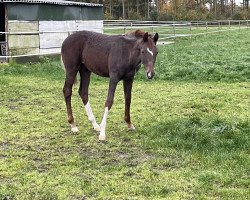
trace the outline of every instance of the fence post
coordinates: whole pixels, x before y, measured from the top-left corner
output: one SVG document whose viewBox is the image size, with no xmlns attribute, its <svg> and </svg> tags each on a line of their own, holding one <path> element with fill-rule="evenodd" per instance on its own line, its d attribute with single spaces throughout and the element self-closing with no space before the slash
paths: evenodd
<svg viewBox="0 0 250 200">
<path fill-rule="evenodd" d="M 192 21 L 190 21 L 190 37 L 192 37 Z"/>
<path fill-rule="evenodd" d="M 229 19 L 229 30 L 231 27 L 231 21 Z"/>
<path fill-rule="evenodd" d="M 206 20 L 206 32 L 208 32 L 208 24 Z"/>
<path fill-rule="evenodd" d="M 240 24 L 241 21 L 239 19 L 239 32 L 240 30 L 241 22 Z"/>
<path fill-rule="evenodd" d="M 174 38 L 175 40 L 176 32 L 175 27 L 175 23 L 174 21 L 173 26 Z"/>
</svg>

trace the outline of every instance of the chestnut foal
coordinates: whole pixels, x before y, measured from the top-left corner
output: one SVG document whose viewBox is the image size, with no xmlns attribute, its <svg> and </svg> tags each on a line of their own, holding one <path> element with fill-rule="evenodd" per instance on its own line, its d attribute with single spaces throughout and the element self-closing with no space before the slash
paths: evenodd
<svg viewBox="0 0 250 200">
<path fill-rule="evenodd" d="M 66 38 L 62 45 L 61 52 L 62 60 L 65 68 L 66 76 L 63 91 L 65 99 L 69 124 L 70 124 L 72 132 L 77 132 L 78 130 L 73 117 L 71 105 L 72 87 L 78 71 L 80 75 L 80 81 L 79 94 L 81 97 L 84 104 L 89 121 L 92 123 L 94 129 L 100 132 L 99 136 L 99 140 L 106 140 L 105 130 L 107 121 L 108 113 L 112 106 L 116 87 L 119 81 L 122 80 L 124 89 L 125 105 L 125 121 L 127 124 L 129 129 L 135 129 L 135 128 L 131 121 L 130 116 L 131 92 L 135 74 L 139 69 L 142 63 L 145 67 L 146 75 L 148 79 L 152 79 L 154 75 L 154 65 L 157 54 L 156 42 L 158 41 L 158 32 L 153 37 L 147 33 L 138 30 L 128 35 L 116 35 L 112 36 L 88 31 L 82 31 L 74 33 Z M 88 98 L 88 91 L 91 72 L 103 77 L 109 77 L 109 86 L 108 93 L 105 105 L 104 114 L 100 126 L 97 123 L 92 111 Z"/>
</svg>

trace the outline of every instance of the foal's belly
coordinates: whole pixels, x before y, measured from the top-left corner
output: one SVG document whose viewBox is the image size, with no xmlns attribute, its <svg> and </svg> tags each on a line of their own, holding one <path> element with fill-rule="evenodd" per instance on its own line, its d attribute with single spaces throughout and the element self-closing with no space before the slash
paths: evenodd
<svg viewBox="0 0 250 200">
<path fill-rule="evenodd" d="M 83 62 L 86 68 L 90 71 L 100 76 L 105 77 L 109 77 L 109 70 L 108 63 L 107 59 L 103 58 L 99 55 L 94 55 L 96 56 L 90 56 L 83 59 Z"/>
<path fill-rule="evenodd" d="M 109 72 L 108 67 L 99 66 L 95 66 L 90 68 L 89 69 L 89 70 L 97 75 L 104 77 L 109 77 Z"/>
</svg>

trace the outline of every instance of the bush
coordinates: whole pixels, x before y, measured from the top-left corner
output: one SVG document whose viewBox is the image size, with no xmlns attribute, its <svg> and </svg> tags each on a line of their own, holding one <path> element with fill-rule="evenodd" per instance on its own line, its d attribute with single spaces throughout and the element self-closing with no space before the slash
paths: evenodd
<svg viewBox="0 0 250 200">
<path fill-rule="evenodd" d="M 158 19 L 158 14 L 156 10 L 154 10 L 150 12 L 150 19 L 153 21 L 157 21 Z"/>
<path fill-rule="evenodd" d="M 186 19 L 191 21 L 194 20 L 198 20 L 199 19 L 198 14 L 195 10 L 192 10 L 188 11 L 188 12 L 186 16 Z"/>
<path fill-rule="evenodd" d="M 237 20 L 245 20 L 250 19 L 250 10 L 239 10 L 241 11 L 237 11 L 233 16 L 232 19 Z"/>
<path fill-rule="evenodd" d="M 243 19 L 242 18 L 241 13 L 240 12 L 236 12 L 233 16 L 232 19 L 237 20 Z"/>
<path fill-rule="evenodd" d="M 104 15 L 104 19 L 107 20 L 113 20 L 113 18 L 111 14 L 106 11 Z"/>
<path fill-rule="evenodd" d="M 162 21 L 172 21 L 174 19 L 173 15 L 166 12 L 165 13 L 161 13 L 159 16 L 159 20 Z"/>
<path fill-rule="evenodd" d="M 250 19 L 250 10 L 249 9 L 247 10 L 242 10 L 241 13 L 242 19 L 246 20 Z"/>
<path fill-rule="evenodd" d="M 140 14 L 132 10 L 131 9 L 128 13 L 128 19 L 131 20 L 142 20 L 142 18 Z"/>
</svg>

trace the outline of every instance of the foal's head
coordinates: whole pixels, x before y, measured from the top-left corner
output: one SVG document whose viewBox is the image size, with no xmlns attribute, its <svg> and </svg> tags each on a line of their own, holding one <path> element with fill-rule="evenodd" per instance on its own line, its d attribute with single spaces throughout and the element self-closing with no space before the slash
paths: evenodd
<svg viewBox="0 0 250 200">
<path fill-rule="evenodd" d="M 154 70 L 154 66 L 158 52 L 156 45 L 157 42 L 159 37 L 158 33 L 155 34 L 154 37 L 152 37 L 146 32 L 144 34 L 139 46 L 140 48 L 140 55 L 142 64 L 144 65 L 146 74 L 148 79 L 152 79 L 155 73 Z"/>
</svg>

